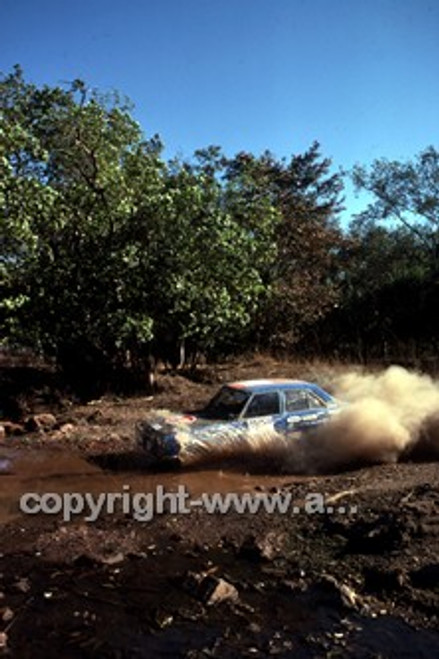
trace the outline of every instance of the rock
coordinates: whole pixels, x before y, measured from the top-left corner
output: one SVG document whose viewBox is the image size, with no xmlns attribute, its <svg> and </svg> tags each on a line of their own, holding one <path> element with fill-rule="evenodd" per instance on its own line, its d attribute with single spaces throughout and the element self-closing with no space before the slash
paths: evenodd
<svg viewBox="0 0 439 659">
<path fill-rule="evenodd" d="M 351 588 L 345 584 L 339 584 L 338 586 L 342 601 L 344 605 L 348 607 L 355 608 L 359 601 L 359 597 L 357 593 Z"/>
<path fill-rule="evenodd" d="M 9 622 L 14 617 L 14 613 L 11 608 L 7 607 L 3 607 L 5 608 L 0 609 L 0 617 L 3 622 Z"/>
<path fill-rule="evenodd" d="M 109 442 L 119 442 L 120 440 L 120 436 L 116 433 L 109 433 L 105 438 L 106 441 Z"/>
<path fill-rule="evenodd" d="M 6 632 L 0 632 L 0 650 L 4 650 L 7 648 L 8 640 L 8 636 Z"/>
<path fill-rule="evenodd" d="M 345 584 L 338 582 L 335 578 L 330 575 L 323 575 L 321 579 L 317 584 L 318 589 L 330 600 L 332 600 L 334 605 L 349 608 L 355 608 L 363 605 L 362 599 L 360 597 L 354 590 Z"/>
<path fill-rule="evenodd" d="M 108 565 L 112 565 L 117 564 L 123 562 L 125 558 L 123 553 L 119 552 L 118 553 L 110 554 L 105 556 L 101 558 L 101 562 Z"/>
<path fill-rule="evenodd" d="M 24 577 L 25 578 L 20 578 L 14 585 L 15 589 L 23 593 L 26 593 L 30 591 L 31 587 L 31 585 L 29 579 Z"/>
<path fill-rule="evenodd" d="M 72 435 L 76 427 L 71 423 L 66 423 L 62 425 L 56 430 L 52 431 L 50 435 L 50 439 L 54 441 L 61 441 Z"/>
<path fill-rule="evenodd" d="M 103 413 L 100 409 L 96 409 L 90 414 L 86 417 L 87 422 L 92 423 L 99 423 L 99 422 L 103 423 L 104 418 L 104 414 Z"/>
<path fill-rule="evenodd" d="M 4 440 L 6 437 L 6 430 L 4 426 L 4 425 L 1 424 L 0 427 L 0 442 Z"/>
<path fill-rule="evenodd" d="M 25 426 L 27 430 L 32 431 L 45 431 L 52 430 L 57 425 L 57 421 L 55 416 L 49 413 L 44 413 L 40 414 L 33 415 L 26 420 Z"/>
<path fill-rule="evenodd" d="M 174 620 L 173 615 L 161 609 L 157 609 L 154 613 L 153 617 L 153 621 L 155 625 L 158 629 L 164 629 L 172 624 Z"/>
<path fill-rule="evenodd" d="M 249 631 L 253 633 L 258 634 L 260 633 L 262 629 L 260 625 L 254 622 L 250 622 L 248 627 Z"/>
<path fill-rule="evenodd" d="M 6 436 L 17 436 L 22 435 L 26 433 L 26 431 L 23 425 L 8 421 L 3 421 L 2 426 L 5 432 Z"/>
<path fill-rule="evenodd" d="M 245 539 L 240 548 L 239 554 L 247 559 L 261 561 L 270 561 L 278 556 L 282 555 L 285 543 L 285 534 L 279 534 L 274 532 L 270 532 L 261 537 L 249 536 Z"/>
<path fill-rule="evenodd" d="M 225 601 L 230 601 L 235 603 L 238 601 L 239 597 L 237 589 L 230 583 L 223 579 L 212 576 L 207 576 L 202 581 L 199 588 L 199 597 L 206 605 L 210 606 L 218 604 Z"/>
<path fill-rule="evenodd" d="M 58 430 L 54 430 L 56 431 L 51 432 L 49 437 L 51 438 L 49 439 L 55 442 L 62 441 L 64 438 L 65 440 L 66 435 L 62 433 Z"/>
<path fill-rule="evenodd" d="M 59 428 L 59 432 L 65 435 L 71 434 L 75 429 L 75 426 L 71 423 L 65 423 Z"/>
<path fill-rule="evenodd" d="M 208 606 L 215 605 L 226 601 L 237 603 L 239 599 L 239 594 L 235 586 L 224 579 L 205 573 L 195 573 L 189 572 L 184 581 L 183 587 L 189 591 L 191 595 L 198 599 Z"/>
</svg>

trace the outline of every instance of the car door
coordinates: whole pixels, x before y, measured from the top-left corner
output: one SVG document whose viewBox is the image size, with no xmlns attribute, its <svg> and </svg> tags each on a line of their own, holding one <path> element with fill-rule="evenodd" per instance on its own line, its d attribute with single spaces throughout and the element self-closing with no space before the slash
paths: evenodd
<svg viewBox="0 0 439 659">
<path fill-rule="evenodd" d="M 275 390 L 270 391 L 254 393 L 248 403 L 243 413 L 242 418 L 247 429 L 259 427 L 264 427 L 268 429 L 273 429 L 281 414 L 281 404 L 279 391 Z"/>
</svg>

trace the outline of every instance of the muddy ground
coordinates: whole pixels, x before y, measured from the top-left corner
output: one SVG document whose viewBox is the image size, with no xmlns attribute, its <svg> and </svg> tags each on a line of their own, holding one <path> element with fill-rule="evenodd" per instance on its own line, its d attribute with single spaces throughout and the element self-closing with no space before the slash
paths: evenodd
<svg viewBox="0 0 439 659">
<path fill-rule="evenodd" d="M 150 471 L 136 452 L 133 439 L 133 423 L 153 408 L 192 409 L 202 405 L 222 381 L 245 377 L 298 376 L 329 384 L 331 367 L 306 364 L 282 364 L 263 358 L 200 371 L 193 380 L 169 373 L 160 377 L 160 389 L 153 397 L 105 398 L 79 406 L 60 396 L 51 397 L 48 389 L 20 397 L 17 417 L 0 444 L 0 654 L 21 659 L 95 657 L 121 658 L 174 657 L 439 657 L 439 463 L 431 461 L 353 467 L 339 474 L 296 476 L 274 473 L 246 464 L 211 464 L 175 471 Z M 82 514 L 67 522 L 60 515 L 26 515 L 19 511 L 19 497 L 25 492 L 122 492 L 154 492 L 159 484 L 173 492 L 184 484 L 195 498 L 203 493 L 228 492 L 292 496 L 289 513 L 211 514 L 200 506 L 183 515 L 167 510 L 145 522 L 122 510 L 100 516 L 96 522 L 87 522 Z M 41 428 L 20 423 L 36 412 L 53 413 Z"/>
</svg>

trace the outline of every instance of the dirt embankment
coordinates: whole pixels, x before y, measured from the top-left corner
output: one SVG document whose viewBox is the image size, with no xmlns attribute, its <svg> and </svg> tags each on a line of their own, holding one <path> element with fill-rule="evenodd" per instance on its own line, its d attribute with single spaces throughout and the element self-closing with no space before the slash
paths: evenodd
<svg viewBox="0 0 439 659">
<path fill-rule="evenodd" d="M 288 513 L 273 512 L 212 514 L 201 506 L 184 515 L 167 510 L 143 522 L 120 510 L 100 516 L 96 523 L 86 522 L 83 514 L 66 523 L 59 515 L 15 515 L 0 528 L 0 655 L 23 658 L 56 657 L 248 657 L 439 657 L 439 463 L 434 460 L 391 462 L 366 466 L 345 465 L 341 473 L 302 476 L 261 473 L 249 474 L 245 464 L 201 466 L 177 473 L 144 471 L 133 450 L 132 424 L 151 408 L 192 409 L 206 401 L 220 381 L 256 377 L 304 377 L 331 386 L 335 373 L 326 367 L 287 365 L 264 359 L 243 365 L 228 364 L 194 382 L 181 377 L 163 376 L 160 391 L 154 398 L 104 399 L 85 406 L 43 405 L 26 413 L 53 413 L 55 422 L 20 435 L 8 435 L 0 445 L 0 457 L 13 461 L 0 477 L 0 492 L 9 505 L 27 486 L 38 492 L 119 491 L 125 482 L 136 491 L 154 488 L 160 483 L 174 490 L 180 483 L 197 492 L 232 491 L 291 498 Z M 381 422 L 386 442 L 391 437 Z"/>
</svg>

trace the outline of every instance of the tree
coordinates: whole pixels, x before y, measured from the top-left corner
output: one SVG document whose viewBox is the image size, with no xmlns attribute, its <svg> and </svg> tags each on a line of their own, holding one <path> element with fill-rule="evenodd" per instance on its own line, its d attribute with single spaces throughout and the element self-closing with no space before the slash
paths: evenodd
<svg viewBox="0 0 439 659">
<path fill-rule="evenodd" d="M 162 335 L 174 337 L 174 342 L 188 341 L 203 351 L 211 351 L 219 345 L 233 344 L 249 324 L 261 298 L 266 292 L 262 269 L 274 259 L 273 239 L 277 216 L 275 209 L 266 203 L 263 216 L 252 216 L 252 227 L 245 224 L 233 205 L 224 200 L 226 193 L 221 181 L 223 158 L 218 147 L 210 147 L 196 153 L 192 163 L 173 161 L 167 180 L 167 192 L 171 200 L 171 207 L 161 227 L 160 240 L 160 265 L 156 273 L 160 280 L 161 296 L 156 310 Z M 264 230 L 255 230 L 256 223 L 260 229 L 264 224 Z"/>
<path fill-rule="evenodd" d="M 340 175 L 330 173 L 331 161 L 321 157 L 319 143 L 314 143 L 304 154 L 292 156 L 290 160 L 278 160 L 268 151 L 256 158 L 250 154 L 241 153 L 227 164 L 226 180 L 237 192 L 238 203 L 245 209 L 250 199 L 254 203 L 270 203 L 279 214 L 274 245 L 277 255 L 266 274 L 266 280 L 270 283 L 271 294 L 262 308 L 257 319 L 260 337 L 272 347 L 290 348 L 296 345 L 310 327 L 334 305 L 338 298 L 338 287 L 336 275 L 336 256 L 343 238 L 337 224 L 337 214 L 341 207 L 340 194 L 343 186 Z"/>
<path fill-rule="evenodd" d="M 390 285 L 397 281 L 410 279 L 424 281 L 429 276 L 430 268 L 430 256 L 426 244 L 427 240 L 425 228 L 420 226 L 419 231 L 415 233 L 403 225 L 394 227 L 384 226 L 363 215 L 359 215 L 351 223 L 349 227 L 349 248 L 346 254 L 344 273 L 345 293 L 347 297 L 354 296 L 361 297 L 368 293 L 376 291 L 385 286 Z"/>
<path fill-rule="evenodd" d="M 373 195 L 374 199 L 362 215 L 377 220 L 398 220 L 429 248 L 434 269 L 438 270 L 439 248 L 439 153 L 433 146 L 429 146 L 418 154 L 414 159 L 404 162 L 376 159 L 369 169 L 358 165 L 352 170 L 352 178 L 357 189 L 366 191 Z"/>
<path fill-rule="evenodd" d="M 431 274 L 431 255 L 427 241 L 423 239 L 422 232 L 429 230 L 420 224 L 416 233 L 403 225 L 385 226 L 364 215 L 360 215 L 351 223 L 340 258 L 340 278 L 341 294 L 339 304 L 315 329 L 321 337 L 321 348 L 324 354 L 330 351 L 348 358 L 365 362 L 371 359 L 407 360 L 409 355 L 413 362 L 419 355 L 431 352 L 436 344 L 437 328 L 436 314 L 438 289 Z"/>
<path fill-rule="evenodd" d="M 346 270 L 344 307 L 340 313 L 344 318 L 344 328 L 352 327 L 362 354 L 374 352 L 378 357 L 391 350 L 414 356 L 432 351 L 438 331 L 436 316 L 439 267 L 439 153 L 432 145 L 419 153 L 414 159 L 403 162 L 378 159 L 368 168 L 357 165 L 351 174 L 357 189 L 369 191 L 373 200 L 351 225 L 351 236 L 354 244 L 349 265 Z M 384 220 L 394 222 L 386 227 L 379 223 Z"/>
<path fill-rule="evenodd" d="M 105 96 L 87 88 L 84 82 L 76 80 L 66 89 L 35 86 L 26 82 L 20 69 L 0 79 L 1 178 L 0 189 L 1 267 L 3 292 L 2 313 L 6 336 L 53 356 L 69 375 L 94 382 L 124 360 L 128 350 L 131 362 L 142 361 L 150 350 L 160 351 L 187 339 L 208 350 L 220 341 L 232 341 L 250 321 L 265 287 L 260 268 L 273 257 L 271 228 L 277 218 L 274 209 L 266 205 L 265 230 L 258 233 L 243 225 L 226 206 L 211 148 L 199 153 L 192 164 L 174 162 L 167 165 L 161 158 L 162 145 L 158 136 L 147 140 L 129 113 L 129 106 L 116 95 Z"/>
<path fill-rule="evenodd" d="M 104 98 L 93 92 L 89 93 L 81 81 L 75 81 L 68 90 L 46 87 L 38 88 L 25 82 L 21 70 L 17 67 L 14 72 L 0 80 L 1 105 L 0 110 L 2 184 L 0 188 L 0 221 L 2 241 L 3 317 L 9 339 L 32 345 L 47 355 L 53 355 L 63 367 L 100 364 L 110 367 L 117 355 L 133 342 L 146 342 L 152 338 L 152 320 L 144 303 L 144 286 L 138 286 L 140 272 L 147 269 L 145 251 L 139 245 L 143 246 L 145 207 L 158 207 L 164 186 L 161 177 L 160 144 L 156 138 L 145 142 L 138 126 L 129 115 L 128 108 L 116 96 Z M 144 214 L 137 212 L 141 204 Z"/>
<path fill-rule="evenodd" d="M 197 151 L 189 162 L 164 162 L 160 137 L 146 138 L 132 117 L 130 104 L 116 94 L 102 95 L 77 79 L 65 87 L 36 86 L 26 81 L 19 66 L 0 80 L 0 231 L 1 319 L 6 340 L 28 345 L 54 358 L 70 378 L 92 383 L 102 382 L 129 360 L 140 368 L 151 351 L 167 357 L 185 342 L 210 353 L 240 347 L 253 338 L 265 346 L 290 347 L 338 300 L 337 259 L 341 237 L 337 221 L 342 186 L 339 175 L 330 175 L 330 161 L 321 157 L 317 143 L 302 155 L 279 161 L 268 151 L 257 157 L 244 152 L 227 159 L 216 145 Z"/>
</svg>

